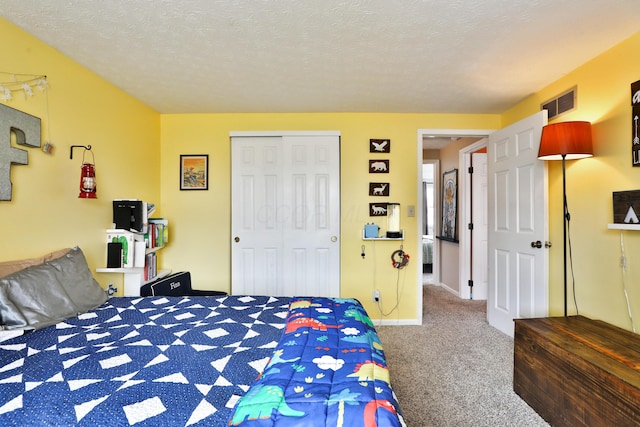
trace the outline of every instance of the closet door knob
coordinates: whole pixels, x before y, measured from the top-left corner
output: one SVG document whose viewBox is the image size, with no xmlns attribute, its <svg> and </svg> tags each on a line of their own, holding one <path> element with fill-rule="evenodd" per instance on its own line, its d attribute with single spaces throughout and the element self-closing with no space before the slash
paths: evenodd
<svg viewBox="0 0 640 427">
<path fill-rule="evenodd" d="M 235 237 L 234 240 L 236 243 L 240 241 L 240 238 L 239 237 Z"/>
</svg>

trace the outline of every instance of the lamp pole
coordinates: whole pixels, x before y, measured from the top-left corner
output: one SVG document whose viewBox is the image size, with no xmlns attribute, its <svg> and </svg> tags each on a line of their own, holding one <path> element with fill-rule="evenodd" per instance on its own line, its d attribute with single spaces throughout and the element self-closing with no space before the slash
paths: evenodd
<svg viewBox="0 0 640 427">
<path fill-rule="evenodd" d="M 563 255 L 564 289 L 564 316 L 567 317 L 567 222 L 570 220 L 567 203 L 566 188 L 566 177 L 565 162 L 566 154 L 562 154 L 562 166 L 563 188 Z"/>
</svg>

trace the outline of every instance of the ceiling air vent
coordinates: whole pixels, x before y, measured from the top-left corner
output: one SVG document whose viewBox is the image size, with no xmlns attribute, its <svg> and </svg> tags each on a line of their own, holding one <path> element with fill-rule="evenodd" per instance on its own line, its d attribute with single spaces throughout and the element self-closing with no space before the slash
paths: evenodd
<svg viewBox="0 0 640 427">
<path fill-rule="evenodd" d="M 576 108 L 577 94 L 577 87 L 573 87 L 567 91 L 541 104 L 541 110 L 547 110 L 549 120 L 566 112 L 574 110 Z"/>
</svg>

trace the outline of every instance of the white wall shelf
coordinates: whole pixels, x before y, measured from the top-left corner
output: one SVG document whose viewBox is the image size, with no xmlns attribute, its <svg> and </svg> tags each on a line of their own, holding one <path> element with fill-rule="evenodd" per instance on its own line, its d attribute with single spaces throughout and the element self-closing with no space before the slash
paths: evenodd
<svg viewBox="0 0 640 427">
<path fill-rule="evenodd" d="M 149 267 L 146 265 L 143 267 L 133 267 L 135 266 L 114 268 L 107 267 L 103 268 L 96 268 L 96 272 L 101 273 L 119 273 L 124 275 L 124 285 L 123 296 L 139 296 L 141 287 L 149 283 L 167 276 L 171 274 L 171 269 L 158 269 L 154 277 L 145 281 L 145 270 Z M 129 233 L 134 235 L 134 241 L 137 243 L 143 242 L 145 233 L 141 232 L 135 232 L 126 230 L 108 229 L 106 233 Z M 164 240 L 158 243 L 163 243 L 150 248 L 146 247 L 144 253 L 146 263 L 148 254 L 153 253 L 164 248 Z M 167 227 L 168 223 L 164 220 L 155 222 L 162 224 Z M 164 233 L 166 229 L 160 229 L 159 233 Z M 132 255 L 136 252 L 132 246 L 132 249 Z M 148 234 L 152 234 L 150 227 Z M 154 238 L 150 236 L 150 239 Z"/>
<path fill-rule="evenodd" d="M 636 230 L 640 231 L 640 224 L 629 224 L 611 223 L 613 224 L 608 224 L 608 229 L 625 230 Z"/>
<path fill-rule="evenodd" d="M 365 234 L 363 229 L 362 236 L 362 240 L 371 241 L 403 241 L 404 239 L 404 230 L 401 231 L 401 237 L 397 238 L 379 237 L 372 238 L 368 237 L 365 237 Z"/>
</svg>

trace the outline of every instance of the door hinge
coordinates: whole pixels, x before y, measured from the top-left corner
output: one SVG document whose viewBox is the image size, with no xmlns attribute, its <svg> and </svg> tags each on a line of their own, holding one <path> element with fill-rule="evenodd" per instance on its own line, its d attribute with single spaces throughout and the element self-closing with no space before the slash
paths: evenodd
<svg viewBox="0 0 640 427">
<path fill-rule="evenodd" d="M 468 225 L 468 229 L 471 230 L 475 229 L 474 228 L 474 227 L 473 223 L 469 223 Z"/>
<path fill-rule="evenodd" d="M 471 174 L 475 173 L 474 172 L 473 166 L 470 166 L 468 169 L 468 173 Z"/>
<path fill-rule="evenodd" d="M 468 280 L 468 285 L 469 287 L 473 287 L 473 280 Z"/>
</svg>

